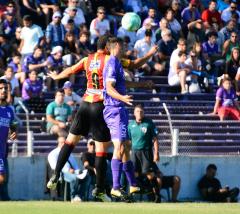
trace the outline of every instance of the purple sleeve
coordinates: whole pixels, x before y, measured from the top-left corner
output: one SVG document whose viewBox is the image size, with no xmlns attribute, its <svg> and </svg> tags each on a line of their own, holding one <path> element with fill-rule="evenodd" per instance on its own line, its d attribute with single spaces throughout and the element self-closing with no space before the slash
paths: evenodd
<svg viewBox="0 0 240 214">
<path fill-rule="evenodd" d="M 221 87 L 217 90 L 216 95 L 216 99 L 222 100 L 223 90 L 223 88 Z"/>
<path fill-rule="evenodd" d="M 115 65 L 116 61 L 114 59 L 110 59 L 107 64 L 107 70 L 106 77 L 106 81 L 116 82 L 116 72 Z"/>
</svg>

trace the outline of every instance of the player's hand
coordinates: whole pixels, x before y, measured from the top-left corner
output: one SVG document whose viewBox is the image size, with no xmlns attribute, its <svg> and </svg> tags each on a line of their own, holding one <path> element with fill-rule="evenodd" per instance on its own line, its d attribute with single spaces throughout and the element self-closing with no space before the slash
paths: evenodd
<svg viewBox="0 0 240 214">
<path fill-rule="evenodd" d="M 15 140 L 17 137 L 17 132 L 12 132 L 9 137 L 10 140 Z"/>
<path fill-rule="evenodd" d="M 131 95 L 124 95 L 122 101 L 127 104 L 132 106 L 133 104 L 132 105 L 133 100 Z"/>
<path fill-rule="evenodd" d="M 47 77 L 49 77 L 53 79 L 54 80 L 58 79 L 57 78 L 57 74 L 58 75 L 56 71 L 51 71 L 47 73 Z"/>
<path fill-rule="evenodd" d="M 149 50 L 148 54 L 151 55 L 155 55 L 153 54 L 157 53 L 158 49 L 158 45 L 156 45 L 152 46 L 153 47 Z"/>
</svg>

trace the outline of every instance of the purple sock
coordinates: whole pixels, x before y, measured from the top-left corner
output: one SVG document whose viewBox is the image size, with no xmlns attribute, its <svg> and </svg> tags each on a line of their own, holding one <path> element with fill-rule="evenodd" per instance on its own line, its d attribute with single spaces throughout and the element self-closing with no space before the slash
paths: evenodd
<svg viewBox="0 0 240 214">
<path fill-rule="evenodd" d="M 134 167 L 132 161 L 126 161 L 128 162 L 123 163 L 123 171 L 125 172 L 128 182 L 130 186 L 136 186 L 136 184 L 137 186 L 135 177 L 134 172 Z"/>
<path fill-rule="evenodd" d="M 123 165 L 122 161 L 117 159 L 112 159 L 111 164 L 112 173 L 113 183 L 113 188 L 115 189 L 119 189 L 121 187 L 120 182 L 121 175 L 122 171 Z"/>
</svg>

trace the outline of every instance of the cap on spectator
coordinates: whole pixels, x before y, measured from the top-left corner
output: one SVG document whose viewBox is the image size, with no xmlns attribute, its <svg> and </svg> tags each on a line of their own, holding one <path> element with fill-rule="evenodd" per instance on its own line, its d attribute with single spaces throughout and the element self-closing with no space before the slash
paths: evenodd
<svg viewBox="0 0 240 214">
<path fill-rule="evenodd" d="M 64 49 L 60 46 L 56 46 L 52 48 L 51 54 L 55 54 L 59 52 L 62 52 L 63 50 Z"/>
<path fill-rule="evenodd" d="M 70 81 L 66 81 L 63 86 L 63 89 L 72 88 L 72 83 Z"/>
<path fill-rule="evenodd" d="M 53 19 L 57 17 L 60 17 L 61 19 L 62 16 L 60 12 L 58 11 L 54 12 L 54 13 L 52 17 Z"/>
<path fill-rule="evenodd" d="M 77 7 L 73 6 L 69 6 L 68 8 L 69 10 L 73 10 L 77 11 Z"/>
<path fill-rule="evenodd" d="M 23 18 L 24 21 L 32 21 L 32 17 L 29 15 L 24 15 Z"/>
<path fill-rule="evenodd" d="M 144 21 L 144 25 L 148 25 L 155 26 L 157 25 L 152 18 L 148 18 Z"/>
<path fill-rule="evenodd" d="M 190 3 L 192 5 L 198 5 L 199 3 L 199 1 L 197 0 L 191 0 Z"/>
</svg>

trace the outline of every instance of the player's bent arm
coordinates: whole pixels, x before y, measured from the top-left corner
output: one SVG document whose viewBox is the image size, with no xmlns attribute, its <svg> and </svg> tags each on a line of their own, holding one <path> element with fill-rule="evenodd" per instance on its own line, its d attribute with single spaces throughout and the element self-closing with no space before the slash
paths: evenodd
<svg viewBox="0 0 240 214">
<path fill-rule="evenodd" d="M 128 67 L 130 69 L 135 69 L 140 67 L 146 63 L 158 50 L 158 46 L 156 45 L 154 45 L 149 51 L 146 55 L 140 58 L 138 58 L 132 61 L 130 61 L 130 63 Z"/>
<path fill-rule="evenodd" d="M 131 101 L 132 102 L 133 101 L 130 96 L 126 95 L 122 95 L 117 92 L 114 86 L 115 86 L 115 82 L 113 81 L 108 81 L 107 80 L 106 85 L 107 94 L 115 99 L 119 100 L 127 104 L 132 105 Z"/>
</svg>

